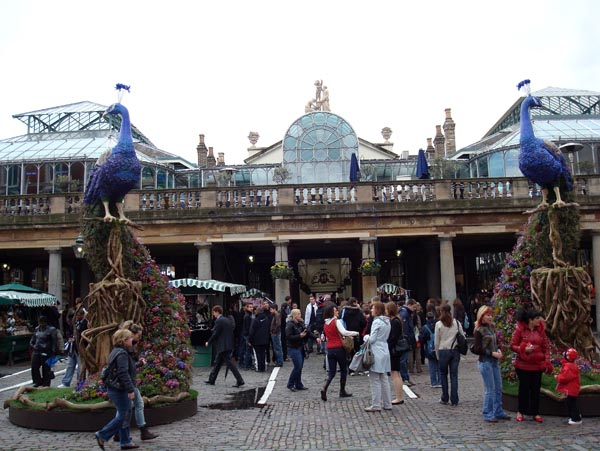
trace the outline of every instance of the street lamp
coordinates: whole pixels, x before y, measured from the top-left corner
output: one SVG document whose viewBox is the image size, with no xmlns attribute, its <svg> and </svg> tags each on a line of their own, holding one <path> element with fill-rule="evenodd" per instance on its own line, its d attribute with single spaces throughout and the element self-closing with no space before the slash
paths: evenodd
<svg viewBox="0 0 600 451">
<path fill-rule="evenodd" d="M 74 244 L 71 246 L 75 255 L 76 259 L 80 259 L 84 258 L 85 254 L 85 244 L 82 236 L 80 234 L 76 239 Z"/>
</svg>

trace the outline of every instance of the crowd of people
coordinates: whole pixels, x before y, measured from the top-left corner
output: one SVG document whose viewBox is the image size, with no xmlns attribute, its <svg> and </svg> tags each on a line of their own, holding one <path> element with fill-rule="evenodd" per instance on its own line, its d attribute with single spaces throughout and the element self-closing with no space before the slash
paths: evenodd
<svg viewBox="0 0 600 451">
<path fill-rule="evenodd" d="M 214 386 L 221 368 L 224 364 L 236 379 L 235 388 L 246 385 L 239 369 L 265 372 L 268 365 L 280 367 L 287 362 L 292 366 L 286 387 L 293 392 L 307 389 L 302 380 L 303 363 L 312 353 L 322 354 L 325 379 L 320 391 L 320 400 L 327 402 L 330 385 L 339 373 L 339 398 L 352 397 L 347 385 L 349 375 L 363 375 L 349 370 L 349 362 L 367 343 L 373 355 L 373 362 L 368 368 L 371 402 L 364 410 L 369 413 L 387 410 L 404 403 L 404 385 L 412 386 L 411 374 L 422 372 L 427 361 L 431 389 L 441 389 L 439 403 L 453 407 L 459 406 L 459 369 L 461 357 L 457 344 L 458 335 L 473 334 L 472 353 L 476 354 L 484 388 L 481 412 L 484 421 L 490 423 L 512 419 L 503 409 L 500 363 L 503 357 L 497 338 L 492 308 L 479 298 L 466 309 L 459 298 L 451 303 L 437 299 L 429 299 L 423 308 L 415 299 L 389 299 L 384 303 L 378 295 L 362 305 L 356 298 L 334 299 L 328 295 L 311 295 L 304 313 L 288 295 L 280 306 L 267 299 L 260 303 L 250 302 L 226 312 L 218 304 L 212 308 L 213 324 L 211 336 L 205 344 L 214 348 L 213 367 L 205 383 Z M 113 437 L 120 442 L 121 449 L 137 448 L 130 435 L 129 424 L 133 412 L 143 441 L 155 438 L 146 425 L 143 402 L 135 383 L 137 367 L 145 363 L 135 352 L 142 333 L 142 327 L 127 320 L 112 337 L 113 349 L 109 358 L 116 370 L 116 383 L 108 388 L 109 397 L 116 407 L 116 417 L 95 435 L 99 447 L 103 449 L 106 441 Z M 519 383 L 516 422 L 522 422 L 528 417 L 540 424 L 539 403 L 542 374 L 553 371 L 549 358 L 549 346 L 542 313 L 531 308 L 522 308 L 517 313 L 517 323 L 509 346 L 515 355 L 514 366 Z M 49 386 L 53 374 L 46 362 L 48 358 L 60 353 L 57 328 L 51 325 L 45 316 L 41 316 L 31 339 L 33 386 Z M 564 353 L 561 372 L 556 377 L 558 391 L 565 394 L 570 417 L 568 424 L 581 424 L 581 417 L 577 402 L 580 385 L 576 349 L 570 349 Z M 73 379 L 79 380 L 79 340 L 87 325 L 84 308 L 77 308 L 67 319 L 65 352 L 68 359 L 66 371 L 60 386 L 69 387 Z"/>
</svg>

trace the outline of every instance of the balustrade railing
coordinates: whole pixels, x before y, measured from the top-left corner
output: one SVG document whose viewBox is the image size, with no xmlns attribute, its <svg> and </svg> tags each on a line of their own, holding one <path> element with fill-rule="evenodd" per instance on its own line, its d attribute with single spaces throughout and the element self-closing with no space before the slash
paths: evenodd
<svg viewBox="0 0 600 451">
<path fill-rule="evenodd" d="M 127 211 L 193 210 L 204 208 L 270 208 L 289 206 L 311 207 L 321 205 L 338 205 L 380 203 L 410 203 L 419 202 L 481 200 L 492 203 L 506 198 L 525 199 L 541 196 L 541 188 L 523 178 L 488 178 L 484 179 L 418 180 L 387 182 L 373 182 L 237 187 L 218 187 L 160 190 L 137 190 L 127 195 L 126 206 Z M 81 192 L 63 194 L 0 196 L 0 217 L 79 213 L 83 208 Z M 600 195 L 600 176 L 579 176 L 574 179 L 573 189 L 578 197 Z"/>
</svg>

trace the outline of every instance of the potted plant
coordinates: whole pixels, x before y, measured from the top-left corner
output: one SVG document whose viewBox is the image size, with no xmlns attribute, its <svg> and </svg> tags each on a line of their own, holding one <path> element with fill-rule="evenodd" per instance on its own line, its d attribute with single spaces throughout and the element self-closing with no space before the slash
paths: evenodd
<svg viewBox="0 0 600 451">
<path fill-rule="evenodd" d="M 290 280 L 294 278 L 294 273 L 293 269 L 288 266 L 286 262 L 277 262 L 270 268 L 272 279 L 285 279 Z"/>
<path fill-rule="evenodd" d="M 381 268 L 381 264 L 374 259 L 370 258 L 362 260 L 358 270 L 360 273 L 366 276 L 372 276 L 378 274 Z"/>
</svg>

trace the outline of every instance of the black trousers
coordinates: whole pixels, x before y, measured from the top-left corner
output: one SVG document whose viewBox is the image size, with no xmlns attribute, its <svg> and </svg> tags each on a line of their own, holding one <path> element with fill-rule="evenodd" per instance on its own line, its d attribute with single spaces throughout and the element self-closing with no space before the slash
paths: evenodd
<svg viewBox="0 0 600 451">
<path fill-rule="evenodd" d="M 256 370 L 260 372 L 265 372 L 266 370 L 266 358 L 267 346 L 265 345 L 255 345 L 254 348 L 256 360 Z"/>
<path fill-rule="evenodd" d="M 238 384 L 243 384 L 244 381 L 236 365 L 231 361 L 232 351 L 230 350 L 221 352 L 216 355 L 214 366 L 209 376 L 209 381 L 214 384 L 217 378 L 219 372 L 222 365 L 225 364 L 231 372 L 235 378 Z"/>
<path fill-rule="evenodd" d="M 39 353 L 32 353 L 31 367 L 32 379 L 34 385 L 49 386 L 51 385 L 51 379 L 52 371 L 50 367 L 44 363 L 48 356 L 49 355 L 42 355 Z M 40 367 L 41 369 L 41 376 L 40 373 Z"/>
<path fill-rule="evenodd" d="M 574 421 L 580 421 L 582 418 L 579 410 L 578 403 L 578 397 L 574 396 L 567 396 L 566 401 L 566 403 L 569 415 L 571 420 Z"/>
<path fill-rule="evenodd" d="M 518 411 L 522 414 L 536 416 L 539 412 L 539 404 L 542 373 L 541 371 L 530 371 L 519 369 L 515 369 L 519 380 L 518 399 Z"/>
</svg>

